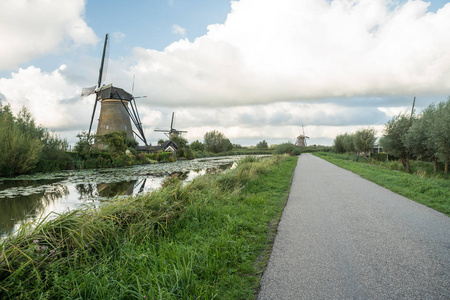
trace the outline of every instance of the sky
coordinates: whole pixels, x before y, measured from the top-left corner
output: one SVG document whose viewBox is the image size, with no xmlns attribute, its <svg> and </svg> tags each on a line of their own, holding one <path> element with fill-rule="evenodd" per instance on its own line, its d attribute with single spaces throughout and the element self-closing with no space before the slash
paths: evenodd
<svg viewBox="0 0 450 300">
<path fill-rule="evenodd" d="M 147 140 L 154 144 L 166 136 L 153 130 L 170 128 L 171 113 L 175 112 L 174 128 L 189 131 L 184 135 L 189 141 L 202 140 L 205 133 L 212 130 L 223 132 L 233 143 L 251 147 L 264 139 L 270 144 L 293 142 L 304 131 L 309 138 L 308 145 L 332 145 L 337 134 L 351 133 L 363 128 L 374 128 L 380 137 L 385 123 L 400 112 L 410 112 L 414 96 L 417 112 L 431 104 L 446 100 L 450 94 L 450 2 L 443 0 L 241 0 L 237 1 L 215 0 L 109 0 L 1 0 L 0 8 L 0 104 L 9 104 L 16 114 L 25 105 L 37 122 L 73 145 L 77 140 L 76 135 L 89 127 L 95 96 L 81 97 L 81 89 L 97 84 L 104 37 L 107 32 L 110 37 L 107 73 L 103 81 L 131 92 L 134 78 L 134 96 L 147 96 L 136 100 Z"/>
</svg>

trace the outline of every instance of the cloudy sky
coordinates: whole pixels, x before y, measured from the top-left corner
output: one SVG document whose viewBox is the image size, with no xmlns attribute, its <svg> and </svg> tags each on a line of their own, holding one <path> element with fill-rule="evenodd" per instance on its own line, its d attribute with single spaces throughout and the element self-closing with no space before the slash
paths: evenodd
<svg viewBox="0 0 450 300">
<path fill-rule="evenodd" d="M 175 128 L 189 131 L 185 136 L 189 141 L 202 140 L 205 132 L 216 129 L 224 133 L 234 144 L 253 145 L 264 138 L 269 144 L 293 141 L 302 131 L 302 123 L 311 144 L 331 145 L 335 135 L 369 127 L 381 130 L 386 122 L 400 112 L 410 111 L 414 95 L 418 110 L 446 99 L 450 93 L 450 5 L 447 0 L 416 1 L 396 0 L 204 0 L 110 0 L 1 0 L 0 5 L 0 98 L 2 105 L 10 104 L 15 112 L 25 105 L 32 113 L 36 121 L 72 143 L 77 142 L 76 134 L 88 128 L 95 97 L 80 98 L 81 88 L 96 85 L 105 33 L 110 33 L 109 60 L 105 83 L 111 83 L 130 92 L 135 77 L 134 96 L 148 96 L 136 100 L 147 138 L 152 143 L 165 136 L 153 129 L 169 127 L 171 114 L 175 111 Z"/>
</svg>

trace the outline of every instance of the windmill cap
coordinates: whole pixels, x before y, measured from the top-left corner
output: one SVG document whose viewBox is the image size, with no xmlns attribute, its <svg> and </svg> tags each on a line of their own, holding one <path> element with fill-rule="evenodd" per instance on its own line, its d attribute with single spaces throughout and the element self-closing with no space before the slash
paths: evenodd
<svg viewBox="0 0 450 300">
<path fill-rule="evenodd" d="M 98 94 L 98 98 L 99 100 L 110 99 L 120 99 L 128 101 L 131 101 L 133 97 L 130 93 L 127 92 L 123 89 L 116 87 L 115 88 L 112 84 L 108 84 L 108 85 L 103 86 L 99 89 Z"/>
</svg>

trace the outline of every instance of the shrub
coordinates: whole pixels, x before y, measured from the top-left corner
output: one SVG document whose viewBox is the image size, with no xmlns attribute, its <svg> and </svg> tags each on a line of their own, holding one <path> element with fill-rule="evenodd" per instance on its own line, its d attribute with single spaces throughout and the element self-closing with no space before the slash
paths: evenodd
<svg viewBox="0 0 450 300">
<path fill-rule="evenodd" d="M 268 149 L 268 145 L 266 141 L 264 140 L 260 142 L 255 146 L 259 149 Z"/>
<path fill-rule="evenodd" d="M 288 154 L 292 156 L 300 155 L 301 153 L 300 148 L 289 142 L 286 142 L 275 147 L 274 154 Z"/>
</svg>

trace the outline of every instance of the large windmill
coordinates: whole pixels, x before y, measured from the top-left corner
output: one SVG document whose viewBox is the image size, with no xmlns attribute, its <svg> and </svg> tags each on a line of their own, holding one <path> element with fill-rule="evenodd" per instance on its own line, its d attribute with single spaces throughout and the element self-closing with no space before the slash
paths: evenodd
<svg viewBox="0 0 450 300">
<path fill-rule="evenodd" d="M 98 102 L 101 102 L 99 121 L 97 129 L 97 135 L 103 135 L 115 131 L 121 131 L 126 133 L 129 138 L 137 137 L 147 145 L 141 122 L 133 95 L 120 88 L 115 87 L 111 84 L 106 85 L 102 85 L 102 80 L 106 72 L 105 56 L 106 56 L 108 45 L 108 34 L 106 34 L 104 44 L 97 85 L 90 88 L 83 89 L 82 96 L 85 97 L 92 94 L 96 94 L 93 110 L 88 133 L 90 137 L 93 122 Z M 135 125 L 136 131 L 132 128 L 131 121 Z"/>
<path fill-rule="evenodd" d="M 309 137 L 305 135 L 304 128 L 302 124 L 303 134 L 299 135 L 297 138 L 296 146 L 301 147 L 306 147 L 307 145 L 306 139 L 309 138 Z"/>
<path fill-rule="evenodd" d="M 173 135 L 181 135 L 181 133 L 187 133 L 187 131 L 183 131 L 177 130 L 174 128 L 173 129 L 174 117 L 174 113 L 173 111 L 171 122 L 170 129 L 166 130 L 162 129 L 156 129 L 153 131 L 158 132 L 162 132 L 169 138 Z"/>
</svg>

